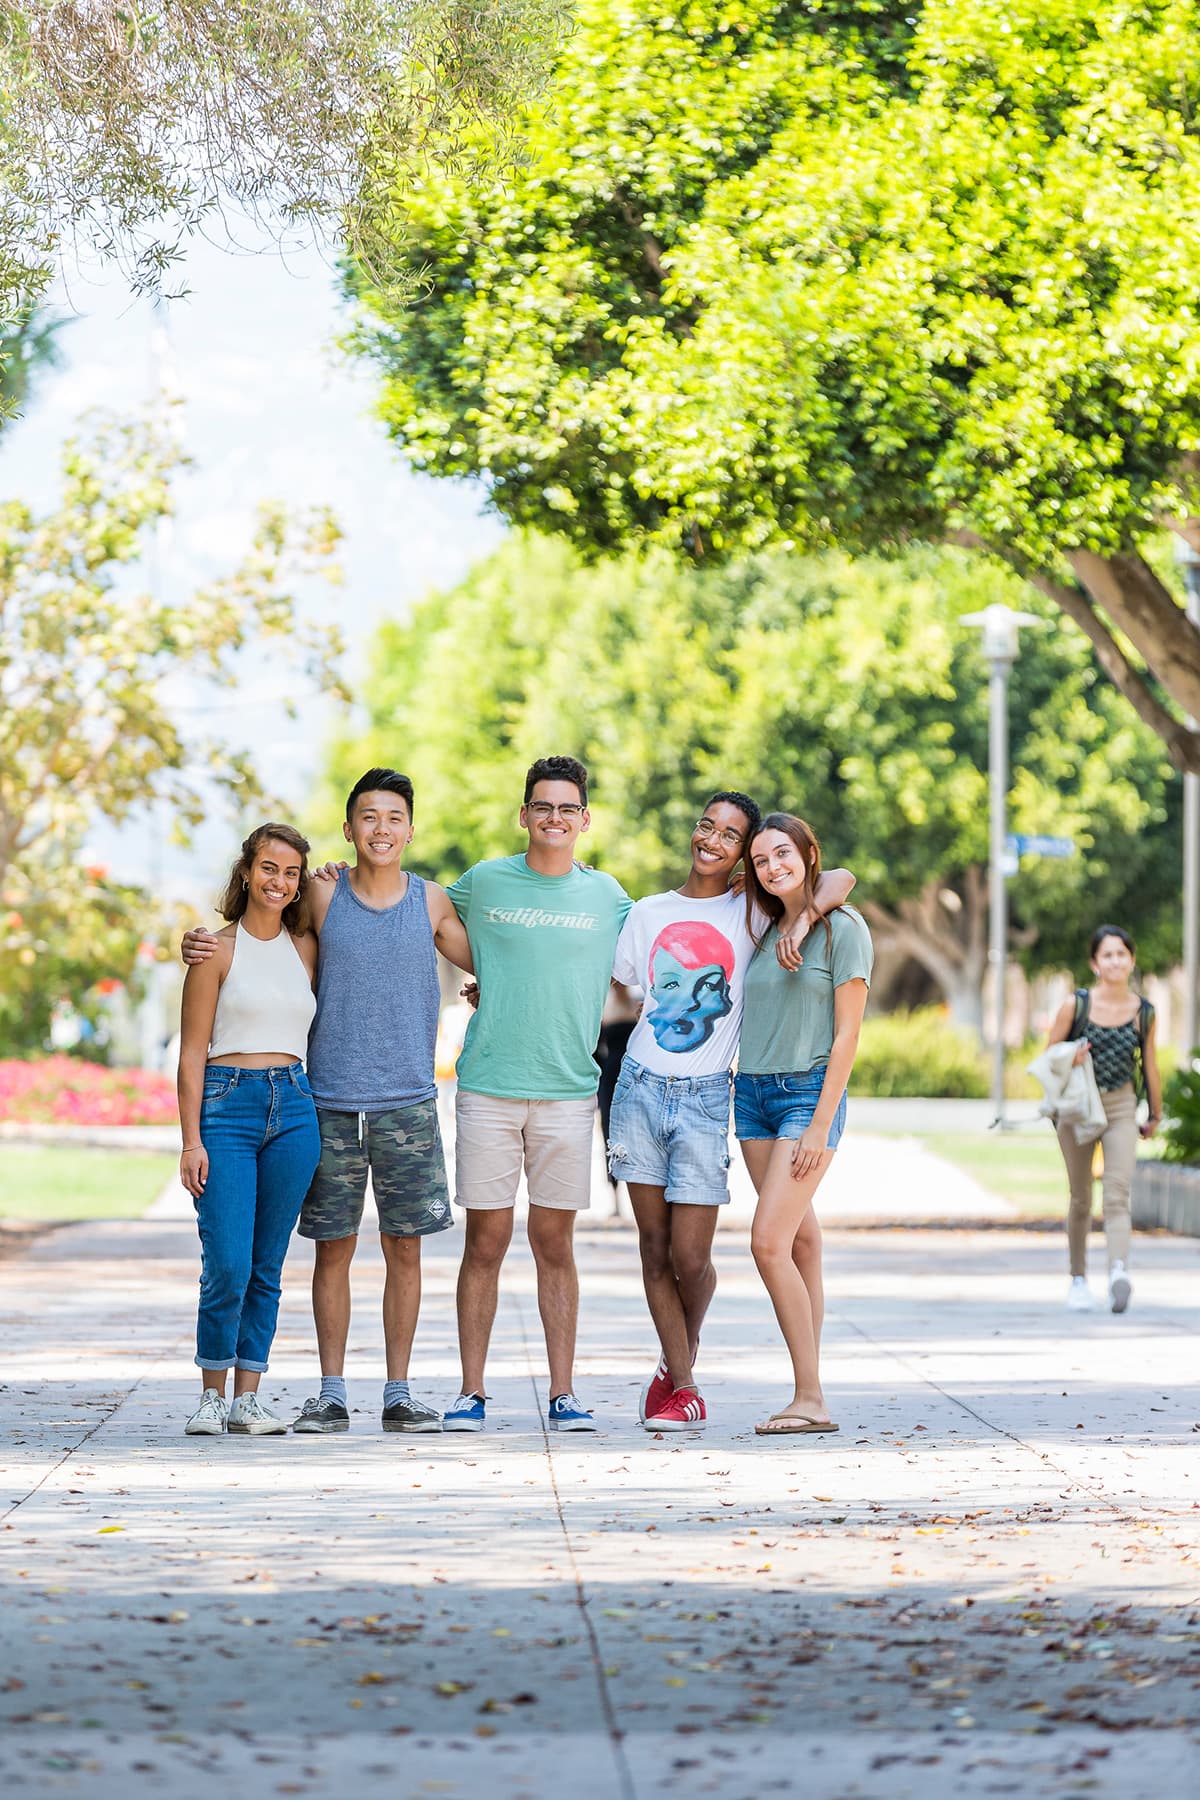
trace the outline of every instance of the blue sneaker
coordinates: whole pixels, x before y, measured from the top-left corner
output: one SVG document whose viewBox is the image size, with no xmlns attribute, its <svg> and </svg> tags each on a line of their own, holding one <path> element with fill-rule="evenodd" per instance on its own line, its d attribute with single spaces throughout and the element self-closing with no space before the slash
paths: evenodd
<svg viewBox="0 0 1200 1800">
<path fill-rule="evenodd" d="M 549 1431 L 574 1431 L 589 1432 L 597 1430 L 593 1414 L 584 1408 L 573 1394 L 569 1393 L 559 1396 L 550 1402 L 547 1419 Z"/>
<path fill-rule="evenodd" d="M 477 1394 L 462 1394 L 443 1415 L 442 1428 L 444 1432 L 479 1432 L 485 1429 L 486 1421 L 486 1411 L 485 1400 Z"/>
</svg>

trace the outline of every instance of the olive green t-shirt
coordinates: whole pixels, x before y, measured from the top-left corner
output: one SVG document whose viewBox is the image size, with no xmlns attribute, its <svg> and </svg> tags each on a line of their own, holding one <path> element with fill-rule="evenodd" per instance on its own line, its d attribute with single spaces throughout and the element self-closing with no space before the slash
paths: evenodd
<svg viewBox="0 0 1200 1800">
<path fill-rule="evenodd" d="M 778 931 L 771 926 L 746 974 L 744 1011 L 738 1067 L 745 1074 L 800 1074 L 827 1063 L 834 1038 L 834 989 L 857 977 L 869 983 L 873 964 L 873 947 L 868 927 L 858 911 L 844 906 L 829 914 L 830 933 L 819 920 L 802 944 L 803 965 L 792 973 L 780 967 L 775 952 Z"/>
</svg>

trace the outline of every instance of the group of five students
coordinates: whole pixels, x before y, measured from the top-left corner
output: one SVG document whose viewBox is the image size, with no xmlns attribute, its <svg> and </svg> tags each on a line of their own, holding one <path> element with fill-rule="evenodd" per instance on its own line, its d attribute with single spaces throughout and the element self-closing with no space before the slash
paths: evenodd
<svg viewBox="0 0 1200 1800">
<path fill-rule="evenodd" d="M 226 930 L 188 932 L 179 1077 L 183 1181 L 196 1202 L 203 1255 L 196 1355 L 204 1387 L 188 1433 L 286 1431 L 256 1395 L 274 1331 L 283 1259 L 293 1225 L 316 1243 L 312 1292 L 322 1383 L 293 1424 L 298 1433 L 349 1429 L 344 1362 L 350 1315 L 350 1271 L 370 1173 L 385 1254 L 383 1428 L 402 1431 L 480 1431 L 486 1426 L 485 1367 L 521 1172 L 529 1190 L 528 1232 L 549 1365 L 548 1429 L 590 1432 L 596 1420 L 573 1392 L 578 1285 L 572 1241 L 576 1214 L 589 1205 L 600 1018 L 612 977 L 646 995 L 615 1086 L 610 1117 L 610 1171 L 627 1182 L 638 1226 L 646 1296 L 662 1353 L 639 1410 L 649 1430 L 698 1430 L 706 1418 L 694 1371 L 702 1324 L 716 1284 L 710 1253 L 718 1209 L 727 1199 L 729 1108 L 758 1197 L 750 1244 L 792 1358 L 791 1401 L 755 1427 L 762 1434 L 835 1431 L 820 1387 L 821 1237 L 812 1202 L 844 1127 L 846 1089 L 866 1000 L 873 953 L 864 921 L 844 904 L 854 877 L 821 869 L 820 848 L 808 825 L 730 790 L 713 795 L 691 836 L 691 867 L 682 888 L 633 903 L 616 880 L 576 860 L 578 838 L 589 828 L 586 769 L 572 757 L 545 757 L 529 768 L 520 816 L 526 851 L 475 865 L 446 891 L 402 868 L 415 825 L 412 782 L 391 769 L 370 769 L 349 793 L 344 829 L 355 863 L 309 880 L 306 841 L 286 825 L 263 825 L 247 839 L 220 906 Z M 443 1417 L 412 1395 L 407 1377 L 421 1294 L 420 1239 L 452 1225 L 438 1121 L 434 1061 L 439 995 L 435 949 L 478 981 L 478 997 L 457 1067 L 455 1196 L 467 1219 L 457 1296 L 462 1392 Z"/>
</svg>

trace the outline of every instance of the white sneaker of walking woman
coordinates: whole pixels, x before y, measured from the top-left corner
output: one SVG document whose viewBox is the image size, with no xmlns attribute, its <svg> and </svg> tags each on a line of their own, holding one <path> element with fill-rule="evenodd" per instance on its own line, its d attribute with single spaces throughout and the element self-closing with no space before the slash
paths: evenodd
<svg viewBox="0 0 1200 1800">
<path fill-rule="evenodd" d="M 1121 1314 L 1127 1309 L 1132 1291 L 1132 1284 L 1123 1262 L 1118 1260 L 1110 1267 L 1108 1288 L 1112 1313 Z"/>
<path fill-rule="evenodd" d="M 1070 1282 L 1066 1302 L 1067 1310 L 1078 1311 L 1092 1311 L 1097 1307 L 1097 1301 L 1084 1276 L 1073 1276 Z"/>
</svg>

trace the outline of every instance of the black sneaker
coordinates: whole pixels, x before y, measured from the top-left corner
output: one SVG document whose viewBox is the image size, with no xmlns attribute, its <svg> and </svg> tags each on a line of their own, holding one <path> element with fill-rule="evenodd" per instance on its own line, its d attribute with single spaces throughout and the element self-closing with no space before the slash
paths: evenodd
<svg viewBox="0 0 1200 1800">
<path fill-rule="evenodd" d="M 442 1420 L 440 1414 L 411 1397 L 408 1401 L 398 1401 L 384 1408 L 382 1414 L 382 1427 L 385 1432 L 411 1432 L 415 1433 L 438 1432 L 442 1431 Z"/>
<path fill-rule="evenodd" d="M 293 1432 L 319 1434 L 345 1432 L 349 1430 L 349 1416 L 347 1408 L 340 1402 L 328 1398 L 310 1397 L 304 1403 L 300 1414 L 293 1422 Z"/>
</svg>

